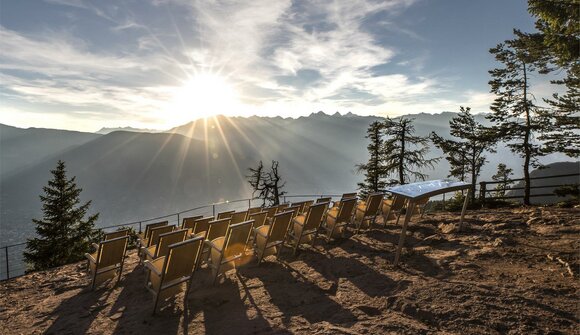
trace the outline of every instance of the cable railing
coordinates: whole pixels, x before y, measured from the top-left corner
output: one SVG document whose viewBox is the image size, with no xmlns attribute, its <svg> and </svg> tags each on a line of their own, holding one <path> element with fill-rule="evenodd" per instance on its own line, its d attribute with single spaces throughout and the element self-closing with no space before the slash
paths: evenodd
<svg viewBox="0 0 580 335">
<path fill-rule="evenodd" d="M 246 198 L 234 200 L 218 202 L 192 208 L 170 214 L 132 221 L 120 224 L 101 227 L 95 229 L 105 232 L 121 228 L 132 228 L 139 232 L 143 231 L 144 225 L 150 222 L 165 219 L 171 224 L 175 224 L 179 225 L 181 220 L 186 217 L 195 215 L 212 216 L 216 216 L 219 212 L 231 210 L 241 210 L 245 208 L 257 207 L 262 205 L 262 200 L 258 198 Z M 0 247 L 0 265 L 0 281 L 20 276 L 25 274 L 27 270 L 27 266 L 24 260 L 23 255 L 27 242 L 21 242 L 13 244 L 7 245 Z M 341 196 L 341 194 L 307 194 L 303 195 L 287 195 L 281 196 L 282 202 L 293 201 L 299 201 L 297 199 L 307 199 L 329 197 L 335 198 Z"/>
</svg>

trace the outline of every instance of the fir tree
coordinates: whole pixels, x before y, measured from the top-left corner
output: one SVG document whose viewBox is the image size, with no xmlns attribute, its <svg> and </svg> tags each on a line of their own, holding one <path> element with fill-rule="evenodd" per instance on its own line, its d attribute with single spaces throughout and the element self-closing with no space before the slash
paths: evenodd
<svg viewBox="0 0 580 335">
<path fill-rule="evenodd" d="M 499 182 L 495 188 L 495 197 L 501 197 L 505 196 L 506 192 L 509 188 L 512 183 L 514 183 L 510 181 L 512 175 L 513 170 L 511 168 L 507 168 L 505 164 L 499 163 L 497 169 L 496 174 L 492 175 L 492 180 Z"/>
<path fill-rule="evenodd" d="M 530 167 L 540 167 L 537 158 L 543 155 L 540 145 L 534 142 L 533 137 L 542 130 L 544 125 L 536 115 L 537 107 L 531 99 L 530 84 L 530 74 L 542 67 L 541 58 L 537 49 L 530 48 L 534 40 L 514 29 L 515 39 L 498 44 L 495 48 L 490 49 L 490 53 L 494 54 L 496 59 L 503 64 L 503 67 L 489 71 L 493 79 L 489 82 L 491 86 L 491 92 L 497 96 L 491 106 L 492 113 L 487 117 L 494 123 L 493 134 L 496 138 L 505 140 L 511 151 L 520 155 L 524 160 L 523 166 L 524 174 L 524 204 L 530 205 Z"/>
<path fill-rule="evenodd" d="M 387 118 L 384 123 L 386 138 L 384 144 L 384 158 L 385 164 L 384 169 L 384 175 L 391 177 L 389 185 L 405 184 L 411 181 L 421 180 L 425 180 L 427 175 L 419 171 L 427 167 L 432 169 L 439 158 L 427 159 L 425 157 L 429 150 L 428 145 L 428 137 L 414 136 L 415 130 L 412 123 L 413 119 L 401 118 L 397 121 Z"/>
<path fill-rule="evenodd" d="M 24 258 L 27 263 L 31 266 L 31 270 L 42 270 L 81 260 L 90 249 L 96 235 L 94 224 L 100 214 L 91 215 L 85 221 L 84 218 L 89 209 L 91 201 L 79 206 L 80 201 L 79 197 L 82 189 L 78 188 L 75 182 L 75 176 L 67 180 L 65 167 L 65 163 L 59 160 L 56 169 L 51 171 L 53 179 L 48 181 L 48 186 L 43 187 L 44 195 L 39 195 L 43 205 L 43 216 L 41 220 L 33 219 L 38 237 L 28 240 Z"/>
<path fill-rule="evenodd" d="M 470 112 L 470 108 L 461 106 L 459 115 L 450 120 L 450 134 L 459 140 L 444 139 L 432 131 L 431 138 L 435 145 L 443 151 L 450 166 L 450 176 L 456 177 L 463 181 L 469 173 L 471 185 L 471 202 L 475 202 L 475 190 L 477 183 L 477 179 L 480 174 L 481 169 L 487 160 L 484 154 L 487 151 L 494 152 L 493 147 L 494 144 L 492 139 L 489 135 L 489 130 L 478 123 Z"/>
<path fill-rule="evenodd" d="M 364 172 L 365 180 L 358 184 L 361 197 L 366 198 L 369 194 L 377 192 L 384 189 L 387 185 L 384 179 L 384 138 L 383 140 L 384 123 L 377 121 L 370 124 L 365 137 L 371 141 L 367 147 L 370 157 L 367 163 L 357 165 L 356 167 L 358 172 Z"/>
<path fill-rule="evenodd" d="M 536 19 L 535 25 L 538 32 L 535 44 L 528 46 L 538 51 L 542 63 L 546 57 L 559 71 L 566 71 L 566 76 L 562 79 L 550 81 L 554 85 L 565 85 L 566 89 L 565 93 L 561 95 L 554 93 L 551 99 L 544 99 L 550 107 L 539 110 L 543 122 L 546 126 L 539 138 L 546 146 L 542 149 L 547 153 L 561 152 L 571 157 L 580 157 L 580 119 L 578 113 L 580 109 L 580 57 L 580 2 L 573 0 L 547 1 L 543 0 L 528 0 L 528 10 Z M 550 72 L 550 68 L 544 72 Z"/>
</svg>

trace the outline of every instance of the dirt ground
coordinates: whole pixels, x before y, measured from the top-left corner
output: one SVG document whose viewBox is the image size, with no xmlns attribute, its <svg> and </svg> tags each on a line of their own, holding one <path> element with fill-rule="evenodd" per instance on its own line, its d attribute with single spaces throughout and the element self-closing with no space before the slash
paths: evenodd
<svg viewBox="0 0 580 335">
<path fill-rule="evenodd" d="M 328 244 L 321 239 L 314 248 L 306 247 L 295 257 L 286 249 L 279 262 L 269 257 L 259 268 L 253 261 L 236 272 L 231 272 L 215 286 L 210 285 L 209 271 L 203 268 L 196 274 L 195 283 L 185 306 L 182 296 L 167 305 L 156 316 L 151 316 L 153 297 L 144 287 L 144 273 L 134 252 L 130 252 L 121 282 L 90 291 L 87 287 L 89 280 L 82 263 L 69 265 L 50 271 L 35 273 L 0 283 L 0 334 L 111 334 L 180 334 L 184 333 L 235 334 L 307 333 L 318 334 L 578 334 L 580 313 L 579 293 L 580 209 L 532 208 L 469 211 L 466 217 L 467 229 L 462 233 L 448 232 L 446 224 L 459 222 L 458 213 L 434 213 L 415 219 L 410 226 L 400 266 L 395 268 L 392 264 L 400 227 L 390 224 L 386 228 L 378 226 L 361 234 Z"/>
</svg>

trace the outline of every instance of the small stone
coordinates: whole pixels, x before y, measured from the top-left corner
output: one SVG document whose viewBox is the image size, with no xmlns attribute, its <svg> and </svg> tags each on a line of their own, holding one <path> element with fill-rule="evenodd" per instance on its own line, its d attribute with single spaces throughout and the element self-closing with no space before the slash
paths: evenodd
<svg viewBox="0 0 580 335">
<path fill-rule="evenodd" d="M 452 223 L 447 224 L 443 223 L 440 223 L 438 227 L 441 231 L 442 233 L 447 234 L 453 233 L 457 231 L 457 227 Z"/>
</svg>

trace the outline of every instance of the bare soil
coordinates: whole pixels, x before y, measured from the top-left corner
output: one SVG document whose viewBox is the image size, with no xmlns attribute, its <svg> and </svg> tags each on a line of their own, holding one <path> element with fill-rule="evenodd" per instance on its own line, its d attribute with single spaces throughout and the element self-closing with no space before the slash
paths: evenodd
<svg viewBox="0 0 580 335">
<path fill-rule="evenodd" d="M 442 233 L 450 227 L 444 225 L 460 221 L 458 213 L 432 213 L 421 219 L 416 217 L 410 226 L 400 267 L 393 267 L 392 262 L 400 228 L 392 224 L 380 226 L 342 240 L 329 243 L 319 240 L 314 248 L 306 247 L 294 258 L 287 249 L 279 261 L 269 257 L 259 268 L 253 260 L 235 272 L 231 272 L 215 286 L 211 285 L 207 268 L 196 273 L 195 284 L 184 306 L 183 294 L 152 317 L 152 295 L 143 287 L 145 275 L 134 252 L 130 252 L 121 281 L 92 291 L 87 288 L 89 282 L 84 263 L 72 264 L 50 271 L 34 273 L 0 283 L 0 334 L 126 334 L 180 334 L 184 333 L 237 334 L 305 333 L 326 334 L 578 334 L 580 313 L 579 292 L 580 209 L 532 208 L 469 211 L 466 217 L 467 229 L 463 232 Z"/>
</svg>

